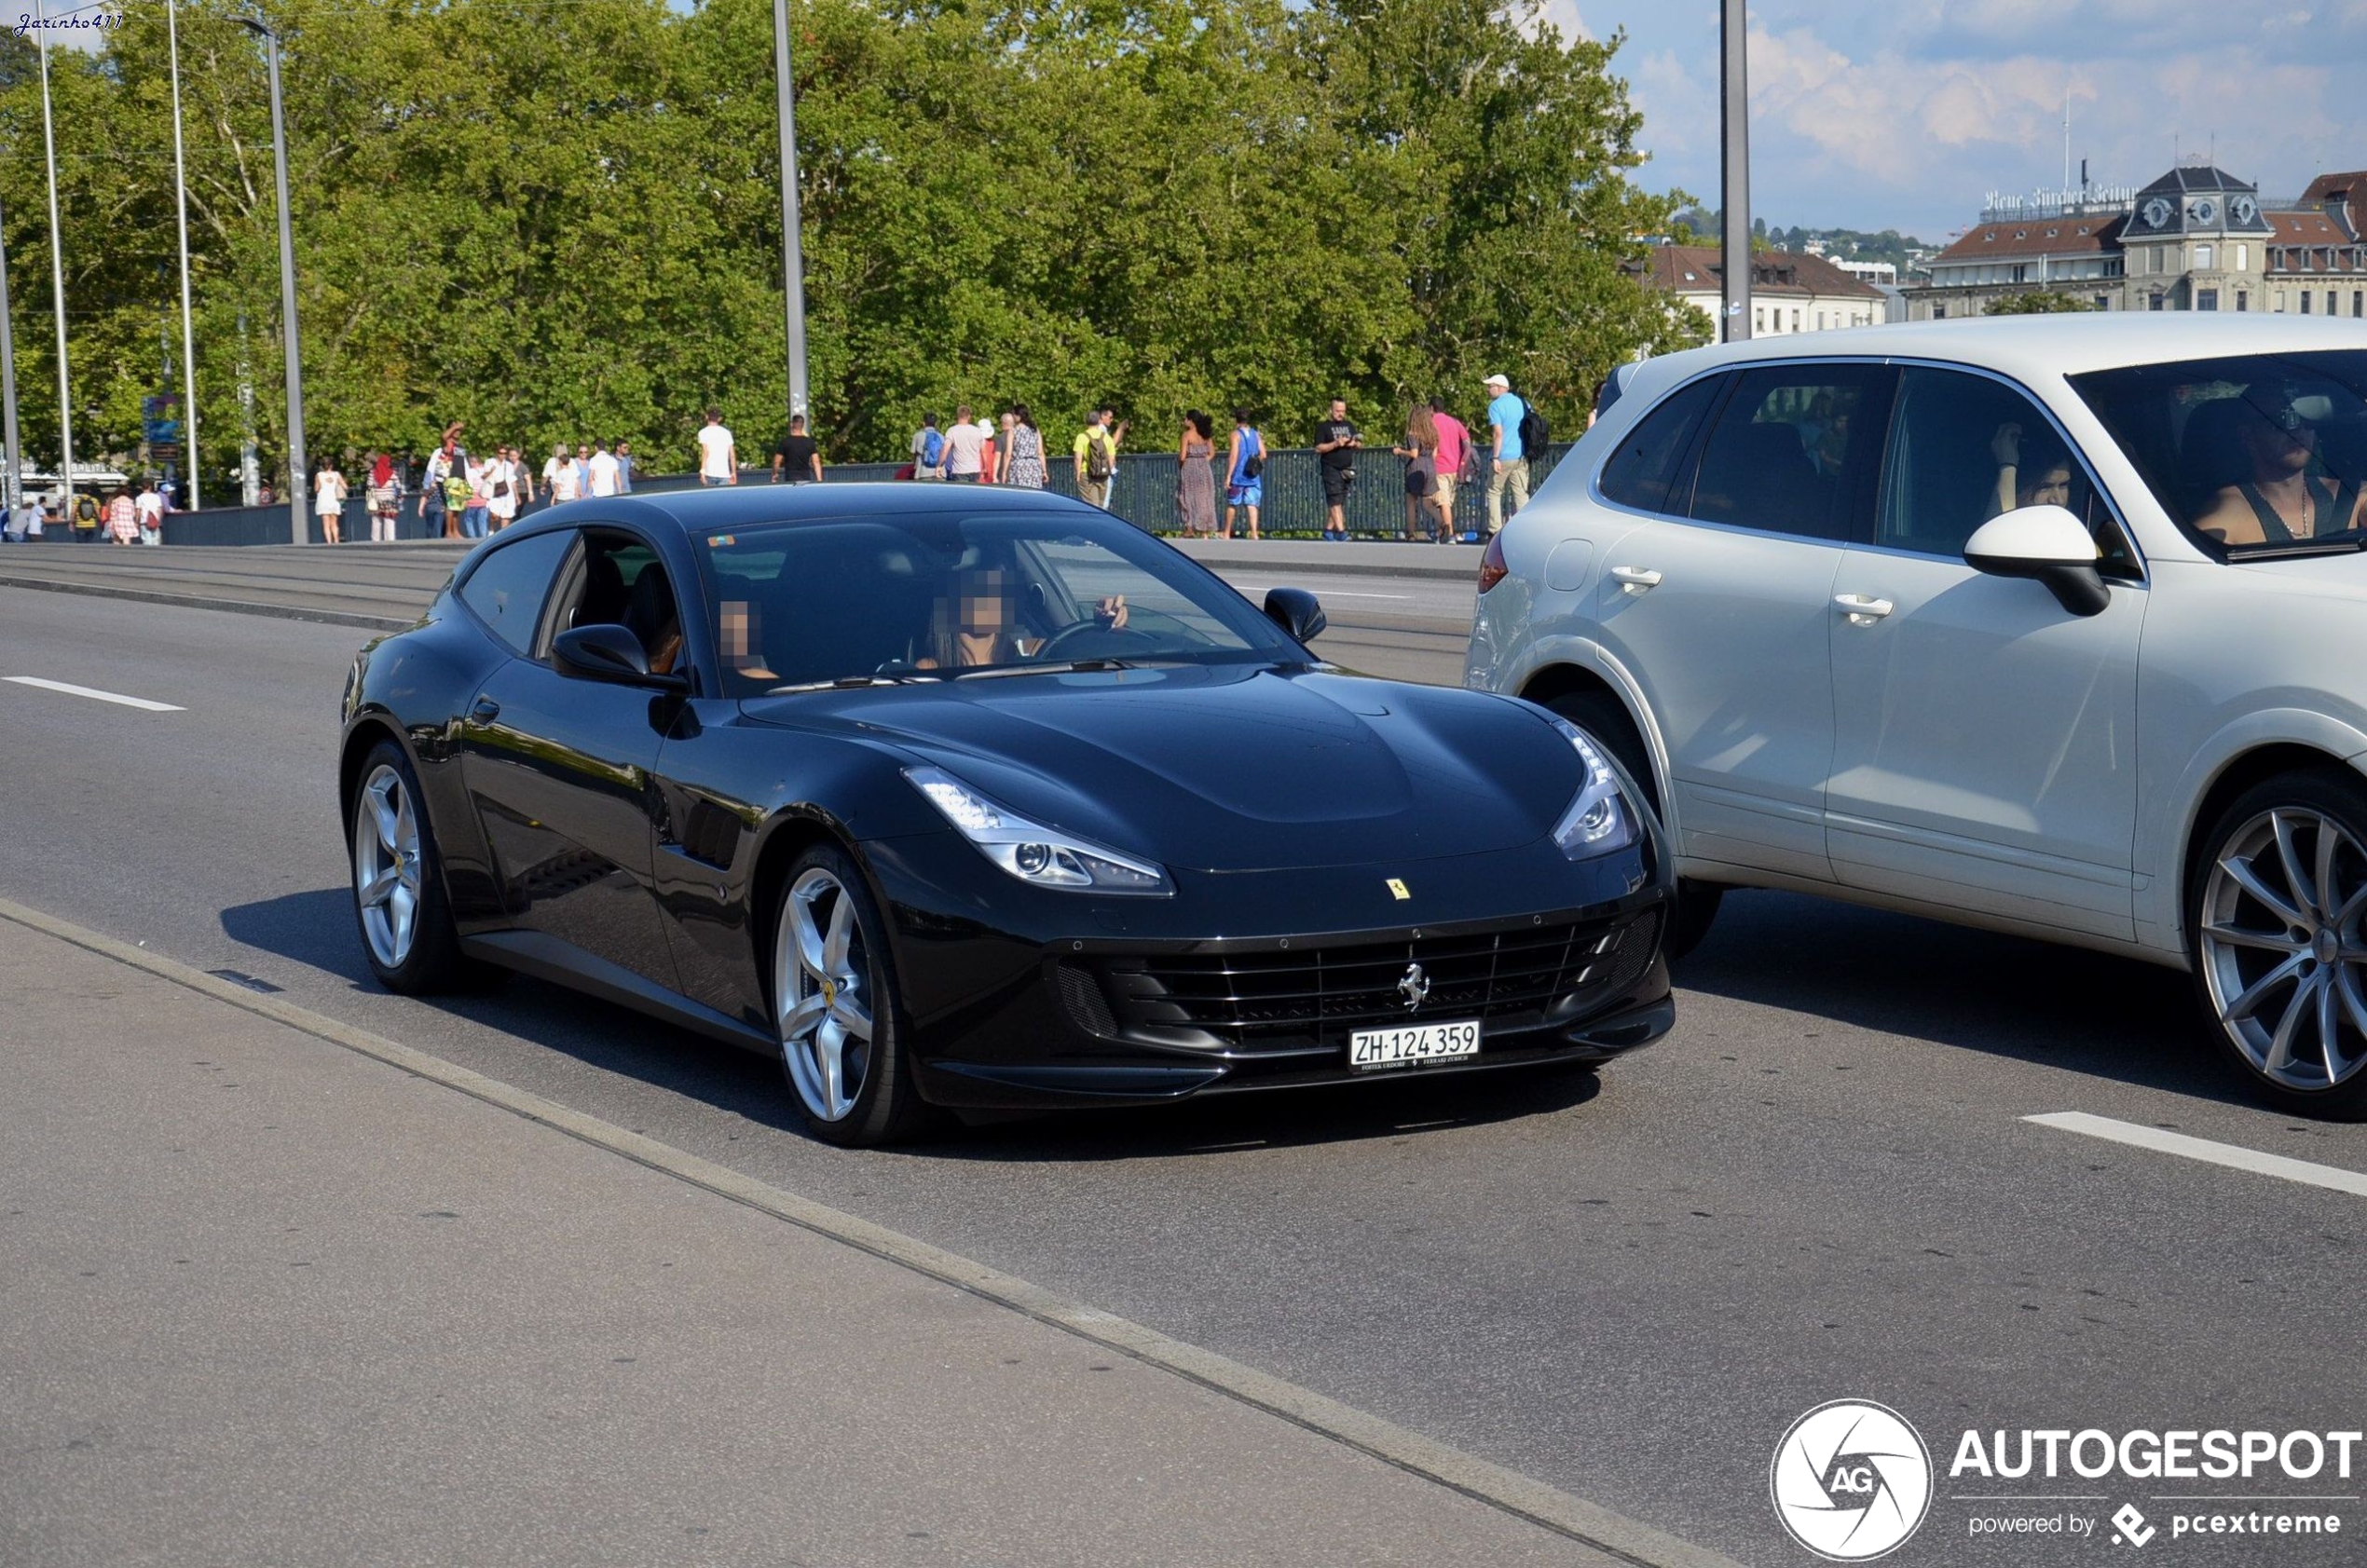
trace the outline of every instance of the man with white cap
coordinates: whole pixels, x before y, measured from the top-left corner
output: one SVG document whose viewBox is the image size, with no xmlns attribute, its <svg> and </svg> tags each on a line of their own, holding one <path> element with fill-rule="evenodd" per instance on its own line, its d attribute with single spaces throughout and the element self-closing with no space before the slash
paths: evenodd
<svg viewBox="0 0 2367 1568">
<path fill-rule="evenodd" d="M 1508 377 L 1498 373 L 1486 377 L 1484 384 L 1490 394 L 1488 416 L 1492 438 L 1492 461 L 1487 483 L 1487 530 L 1491 536 L 1500 530 L 1506 516 L 1503 496 L 1509 487 L 1513 497 L 1512 511 L 1516 513 L 1529 499 L 1529 470 L 1519 429 L 1526 411 L 1525 402 L 1512 392 Z"/>
</svg>

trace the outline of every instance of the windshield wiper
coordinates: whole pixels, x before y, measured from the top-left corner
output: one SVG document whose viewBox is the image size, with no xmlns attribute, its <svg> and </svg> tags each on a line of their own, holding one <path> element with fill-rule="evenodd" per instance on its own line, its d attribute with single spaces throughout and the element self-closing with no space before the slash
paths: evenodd
<svg viewBox="0 0 2367 1568">
<path fill-rule="evenodd" d="M 2358 553 L 2367 549 L 2367 534 L 2351 534 L 2320 540 L 2301 540 L 2263 545 L 2228 547 L 2227 558 L 2231 563 L 2250 561 L 2312 557 L 2346 553 Z"/>
<path fill-rule="evenodd" d="M 850 675 L 821 681 L 780 686 L 769 689 L 765 696 L 805 693 L 823 690 L 850 689 L 939 680 L 944 676 L 924 673 L 893 675 Z"/>
</svg>

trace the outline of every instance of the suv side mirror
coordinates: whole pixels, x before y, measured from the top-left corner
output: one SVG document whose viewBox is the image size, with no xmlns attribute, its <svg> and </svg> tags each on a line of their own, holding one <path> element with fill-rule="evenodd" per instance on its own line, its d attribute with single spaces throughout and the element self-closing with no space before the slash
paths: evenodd
<svg viewBox="0 0 2367 1568">
<path fill-rule="evenodd" d="M 2087 525 L 2068 509 L 2054 505 L 2037 505 L 2008 511 L 1979 526 L 1966 542 L 1963 554 L 1967 564 L 1985 574 L 2033 579 L 2048 589 L 2066 611 L 2082 618 L 2100 613 L 2110 605 L 2110 592 L 2098 569 L 2099 552 Z"/>
<path fill-rule="evenodd" d="M 553 662 L 558 673 L 570 677 L 672 691 L 687 689 L 688 682 L 679 675 L 650 671 L 642 643 L 629 628 L 613 622 L 581 626 L 558 634 L 552 643 Z"/>
<path fill-rule="evenodd" d="M 1269 590 L 1265 602 L 1265 614 L 1301 644 L 1309 642 L 1327 629 L 1327 620 L 1316 595 L 1305 590 L 1281 587 Z"/>
</svg>

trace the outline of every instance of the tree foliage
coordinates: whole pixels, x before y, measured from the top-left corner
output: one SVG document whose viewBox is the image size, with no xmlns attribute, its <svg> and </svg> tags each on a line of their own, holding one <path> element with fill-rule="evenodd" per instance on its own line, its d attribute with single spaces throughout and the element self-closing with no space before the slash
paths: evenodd
<svg viewBox="0 0 2367 1568">
<path fill-rule="evenodd" d="M 1056 424 L 1106 397 L 1150 430 L 1173 429 L 1185 408 L 1248 405 L 1290 432 L 1338 393 L 1376 422 L 1431 391 L 1475 402 L 1479 377 L 1501 369 L 1573 429 L 1594 381 L 1622 358 L 1679 346 L 1687 330 L 1619 267 L 1681 200 L 1636 184 L 1638 117 L 1611 68 L 1618 42 L 1565 41 L 1529 14 L 1480 0 L 797 0 L 792 8 L 812 401 L 827 449 L 837 458 L 894 456 L 923 412 L 1025 401 Z M 716 402 L 752 449 L 786 407 L 771 4 L 710 0 L 685 13 L 660 0 L 280 0 L 309 443 L 316 457 L 382 445 L 421 449 L 449 419 L 467 420 L 474 444 L 629 436 L 656 467 L 685 463 L 702 408 Z M 49 50 L 78 451 L 128 453 L 179 338 L 165 9 L 138 6 L 98 52 Z M 201 437 L 209 485 L 232 466 L 248 414 L 267 459 L 284 442 L 268 91 L 257 42 L 233 20 L 240 0 L 189 0 L 179 13 Z M 0 183 L 28 451 L 55 453 L 57 426 L 38 82 L 30 40 L 0 36 Z"/>
<path fill-rule="evenodd" d="M 2005 295 L 1990 302 L 1983 314 L 1992 316 L 2086 312 L 2092 308 L 2087 301 L 2058 291 L 2040 290 Z"/>
</svg>

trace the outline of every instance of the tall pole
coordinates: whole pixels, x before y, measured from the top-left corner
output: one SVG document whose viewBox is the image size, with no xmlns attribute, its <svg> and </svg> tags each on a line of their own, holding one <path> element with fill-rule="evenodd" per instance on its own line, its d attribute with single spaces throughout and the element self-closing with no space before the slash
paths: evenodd
<svg viewBox="0 0 2367 1568">
<path fill-rule="evenodd" d="M 36 28 L 42 93 L 43 122 L 48 174 L 48 195 L 60 404 L 59 408 L 62 451 L 60 476 L 63 490 L 63 517 L 71 537 L 74 488 L 67 328 L 62 282 L 62 237 L 58 205 L 56 162 L 46 39 L 47 28 Z M 46 23 L 46 3 L 36 0 L 36 12 Z"/>
<path fill-rule="evenodd" d="M 0 505 L 5 505 L 7 518 L 12 522 L 22 500 L 21 477 L 22 457 L 20 443 L 11 309 L 9 302 L 5 232 L 0 232 L 0 439 L 5 441 L 7 462 L 4 490 L 0 490 Z"/>
<path fill-rule="evenodd" d="M 792 416 L 808 413 L 805 325 L 787 0 L 774 0 L 776 91 L 782 191 L 787 360 L 789 411 Z"/>
<path fill-rule="evenodd" d="M 182 111 L 177 56 L 177 0 L 168 0 L 169 63 L 171 84 L 176 206 L 178 222 L 184 382 L 182 433 L 182 470 L 186 481 L 186 504 L 188 511 L 200 508 L 198 448 L 198 409 L 196 393 Z"/>
<path fill-rule="evenodd" d="M 256 20 L 241 19 L 244 25 L 266 40 L 273 134 L 282 305 L 287 406 L 287 476 L 292 543 L 308 543 L 306 458 L 299 342 L 286 150 L 280 82 L 279 42 L 275 32 Z"/>
<path fill-rule="evenodd" d="M 1742 341 L 1751 337 L 1750 282 L 1750 227 L 1747 130 L 1745 0 L 1722 0 L 1721 42 L 1722 81 L 1721 104 L 1723 174 L 1722 207 L 1723 341 Z"/>
</svg>

